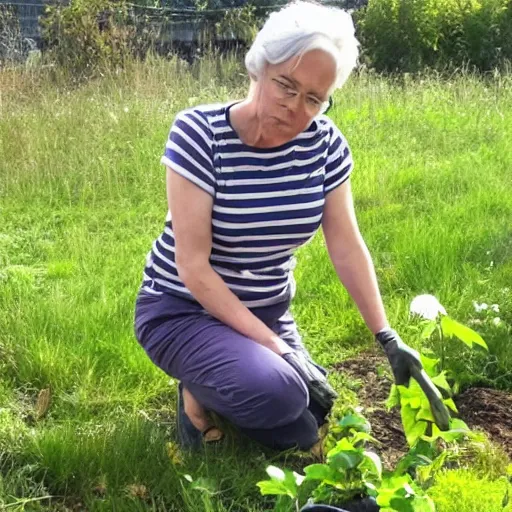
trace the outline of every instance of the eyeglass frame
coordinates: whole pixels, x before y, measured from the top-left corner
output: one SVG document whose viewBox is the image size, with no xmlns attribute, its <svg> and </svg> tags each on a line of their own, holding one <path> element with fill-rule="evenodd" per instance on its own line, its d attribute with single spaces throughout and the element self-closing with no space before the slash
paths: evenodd
<svg viewBox="0 0 512 512">
<path fill-rule="evenodd" d="M 293 87 L 283 83 L 279 81 L 277 77 L 272 77 L 270 80 L 276 85 L 279 90 L 283 91 L 285 95 L 288 94 L 293 94 L 293 96 L 282 96 L 281 99 L 286 100 L 296 96 L 302 93 L 298 91 Z M 326 115 L 328 111 L 332 108 L 334 104 L 331 94 L 327 100 L 322 102 L 316 115 L 322 114 Z"/>
</svg>

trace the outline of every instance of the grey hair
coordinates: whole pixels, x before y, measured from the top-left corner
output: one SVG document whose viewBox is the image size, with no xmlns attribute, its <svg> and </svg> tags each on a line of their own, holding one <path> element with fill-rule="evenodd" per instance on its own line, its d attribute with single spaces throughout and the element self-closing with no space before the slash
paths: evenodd
<svg viewBox="0 0 512 512">
<path fill-rule="evenodd" d="M 358 48 L 359 44 L 355 36 L 355 29 L 351 15 L 346 11 L 339 9 L 305 1 L 296 1 L 285 6 L 281 10 L 271 13 L 263 27 L 258 33 L 245 58 L 245 64 L 248 71 L 256 80 L 260 77 L 266 64 L 278 64 L 296 56 L 301 56 L 312 49 L 321 49 L 331 54 L 336 63 L 336 77 L 330 91 L 342 87 L 356 65 L 359 52 Z"/>
</svg>

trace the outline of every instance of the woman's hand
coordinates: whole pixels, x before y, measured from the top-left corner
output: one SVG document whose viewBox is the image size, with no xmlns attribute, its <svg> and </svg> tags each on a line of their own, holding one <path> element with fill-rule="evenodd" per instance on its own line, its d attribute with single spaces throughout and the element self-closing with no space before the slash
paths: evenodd
<svg viewBox="0 0 512 512">
<path fill-rule="evenodd" d="M 423 368 L 420 358 L 419 353 L 403 342 L 397 332 L 392 329 L 384 329 L 375 335 L 377 340 L 385 351 L 391 366 L 395 380 L 396 385 L 401 385 L 408 386 L 412 375 L 417 371 L 421 371 Z"/>
<path fill-rule="evenodd" d="M 418 352 L 403 342 L 397 332 L 392 329 L 388 328 L 380 331 L 375 335 L 377 340 L 383 348 L 388 358 L 394 375 L 396 385 L 403 385 L 408 387 L 410 382 L 411 377 L 416 380 L 429 400 L 431 410 L 436 424 L 440 430 L 445 431 L 449 430 L 450 426 L 450 414 L 443 402 L 442 395 L 425 372 Z"/>
<path fill-rule="evenodd" d="M 326 377 L 303 352 L 297 351 L 293 351 L 283 355 L 283 358 L 292 366 L 302 379 L 308 388 L 311 398 L 324 410 L 326 415 L 329 413 L 338 395 L 328 382 Z"/>
<path fill-rule="evenodd" d="M 275 353 L 280 356 L 284 356 L 286 354 L 293 352 L 293 350 L 287 343 L 277 336 L 273 336 L 269 342 L 266 346 Z"/>
</svg>

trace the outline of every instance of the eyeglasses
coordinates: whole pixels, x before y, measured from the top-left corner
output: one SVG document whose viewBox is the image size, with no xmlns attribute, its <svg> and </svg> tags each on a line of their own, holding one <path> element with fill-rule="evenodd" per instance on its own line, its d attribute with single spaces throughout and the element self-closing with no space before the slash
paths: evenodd
<svg viewBox="0 0 512 512">
<path fill-rule="evenodd" d="M 305 105 L 306 110 L 309 115 L 314 116 L 320 114 L 325 114 L 332 108 L 333 104 L 332 96 L 328 101 L 322 101 L 310 94 L 306 94 Z M 277 78 L 272 78 L 271 80 L 274 85 L 277 96 L 282 100 L 290 100 L 302 94 L 284 81 Z"/>
</svg>

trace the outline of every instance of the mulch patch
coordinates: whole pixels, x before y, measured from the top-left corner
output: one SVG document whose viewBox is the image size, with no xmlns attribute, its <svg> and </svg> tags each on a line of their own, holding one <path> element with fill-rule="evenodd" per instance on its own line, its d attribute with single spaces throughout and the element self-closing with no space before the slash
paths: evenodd
<svg viewBox="0 0 512 512">
<path fill-rule="evenodd" d="M 334 369 L 350 378 L 361 382 L 361 387 L 356 391 L 365 416 L 370 422 L 372 427 L 372 435 L 383 444 L 374 449 L 381 457 L 385 467 L 390 468 L 394 466 L 399 458 L 407 452 L 408 448 L 401 421 L 399 410 L 395 408 L 388 412 L 385 405 L 392 383 L 392 376 L 387 359 L 384 355 L 366 351 L 355 358 L 346 360 L 336 364 Z M 458 409 L 460 417 L 473 429 L 480 429 L 486 432 L 492 441 L 501 446 L 512 457 L 512 393 L 486 388 L 469 388 L 454 399 Z"/>
</svg>

